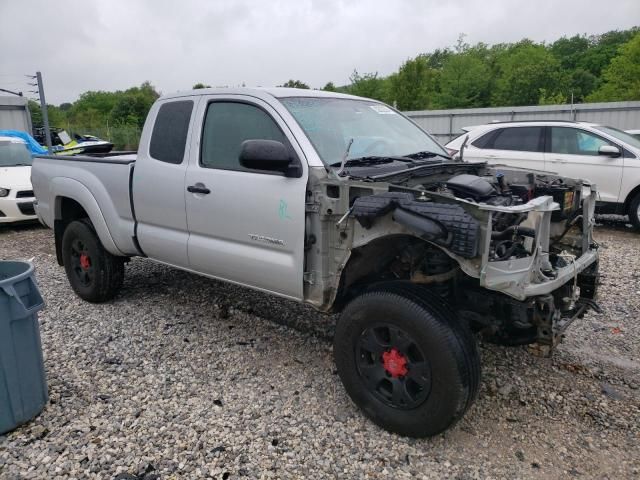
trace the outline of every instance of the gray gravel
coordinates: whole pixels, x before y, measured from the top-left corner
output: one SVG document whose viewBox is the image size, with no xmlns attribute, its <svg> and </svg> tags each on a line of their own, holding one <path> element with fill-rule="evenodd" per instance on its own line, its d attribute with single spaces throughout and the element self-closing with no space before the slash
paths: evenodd
<svg viewBox="0 0 640 480">
<path fill-rule="evenodd" d="M 412 440 L 387 433 L 366 420 L 350 402 L 335 373 L 330 342 L 335 319 L 320 315 L 303 306 L 136 259 L 128 265 L 124 291 L 113 303 L 94 305 L 82 302 L 71 291 L 63 271 L 55 262 L 51 232 L 34 226 L 0 230 L 0 259 L 33 259 L 47 307 L 40 316 L 51 401 L 43 413 L 33 421 L 0 439 L 0 479 L 55 478 L 161 479 L 182 478 L 459 478 L 627 478 L 640 475 L 640 236 L 616 220 L 604 219 L 596 234 L 602 251 L 601 315 L 590 314 L 572 329 L 552 359 L 534 357 L 525 347 L 511 348 L 482 344 L 483 380 L 478 400 L 457 427 L 431 440 Z"/>
</svg>

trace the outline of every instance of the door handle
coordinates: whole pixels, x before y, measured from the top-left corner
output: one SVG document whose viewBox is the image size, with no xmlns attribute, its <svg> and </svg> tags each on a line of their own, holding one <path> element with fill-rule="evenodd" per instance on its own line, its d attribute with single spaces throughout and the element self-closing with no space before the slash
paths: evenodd
<svg viewBox="0 0 640 480">
<path fill-rule="evenodd" d="M 554 163 L 566 163 L 566 160 L 560 159 L 559 159 L 555 158 L 557 159 L 552 159 L 551 162 Z"/>
<path fill-rule="evenodd" d="M 191 193 L 204 194 L 209 194 L 211 193 L 210 189 L 209 189 L 204 186 L 203 186 L 192 185 L 187 187 L 187 191 Z"/>
</svg>

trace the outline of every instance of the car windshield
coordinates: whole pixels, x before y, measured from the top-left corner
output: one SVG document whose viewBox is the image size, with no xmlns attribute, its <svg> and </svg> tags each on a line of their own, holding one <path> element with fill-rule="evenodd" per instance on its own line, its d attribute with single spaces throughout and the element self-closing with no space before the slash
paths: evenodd
<svg viewBox="0 0 640 480">
<path fill-rule="evenodd" d="M 373 101 L 352 99 L 299 97 L 289 97 L 280 99 L 299 124 L 312 143 L 323 162 L 327 165 L 340 163 L 348 149 L 349 153 L 347 159 L 367 157 L 400 157 L 425 152 L 429 152 L 438 155 L 447 156 L 447 152 L 434 140 L 417 126 L 394 110 L 382 104 Z"/>
<path fill-rule="evenodd" d="M 0 140 L 0 167 L 24 165 L 32 165 L 32 156 L 25 143 L 11 140 Z"/>
<path fill-rule="evenodd" d="M 608 126 L 594 126 L 594 128 L 618 139 L 619 140 L 624 142 L 631 146 L 636 148 L 640 148 L 640 140 L 632 135 L 616 128 Z"/>
</svg>

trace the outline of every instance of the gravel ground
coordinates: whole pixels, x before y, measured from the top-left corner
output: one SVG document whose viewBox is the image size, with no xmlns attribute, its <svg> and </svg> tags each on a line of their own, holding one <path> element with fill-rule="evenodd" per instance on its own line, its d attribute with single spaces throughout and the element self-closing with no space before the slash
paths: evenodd
<svg viewBox="0 0 640 480">
<path fill-rule="evenodd" d="M 124 291 L 115 301 L 97 306 L 80 301 L 71 291 L 62 268 L 56 265 L 51 232 L 35 226 L 0 230 L 0 259 L 33 259 L 47 305 L 40 318 L 51 401 L 37 419 L 0 438 L 0 479 L 45 478 L 171 479 L 176 478 L 413 478 L 626 478 L 640 476 L 640 236 L 618 221 L 605 219 L 596 234 L 602 248 L 601 315 L 591 314 L 571 328 L 566 339 L 551 359 L 535 357 L 525 347 L 511 348 L 482 344 L 483 380 L 479 398 L 462 421 L 450 431 L 429 440 L 406 439 L 383 431 L 364 418 L 347 397 L 334 370 L 330 340 L 336 319 L 322 316 L 303 306 L 165 267 L 138 258 L 128 265 Z"/>
</svg>

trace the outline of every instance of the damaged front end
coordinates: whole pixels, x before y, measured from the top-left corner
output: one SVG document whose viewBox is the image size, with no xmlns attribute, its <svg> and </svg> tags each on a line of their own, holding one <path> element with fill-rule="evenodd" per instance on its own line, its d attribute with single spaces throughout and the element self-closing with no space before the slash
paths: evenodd
<svg viewBox="0 0 640 480">
<path fill-rule="evenodd" d="M 372 262 L 378 278 L 412 281 L 437 289 L 458 311 L 459 315 L 491 339 L 506 344 L 537 343 L 548 351 L 560 341 L 566 328 L 590 309 L 599 309 L 595 302 L 598 279 L 598 246 L 592 238 L 596 190 L 593 185 L 540 172 L 483 165 L 459 167 L 390 183 L 381 191 L 379 182 L 371 195 L 347 195 L 351 200 L 345 215 L 353 224 L 353 236 L 344 234 L 348 229 L 335 224 L 343 233 L 340 252 L 346 254 L 337 271 L 342 277 L 340 288 L 344 290 L 370 280 L 373 275 L 366 270 Z M 424 241 L 419 243 L 406 240 L 405 233 Z M 390 236 L 397 236 L 395 243 L 383 243 Z M 354 186 L 362 190 L 364 182 Z"/>
</svg>

